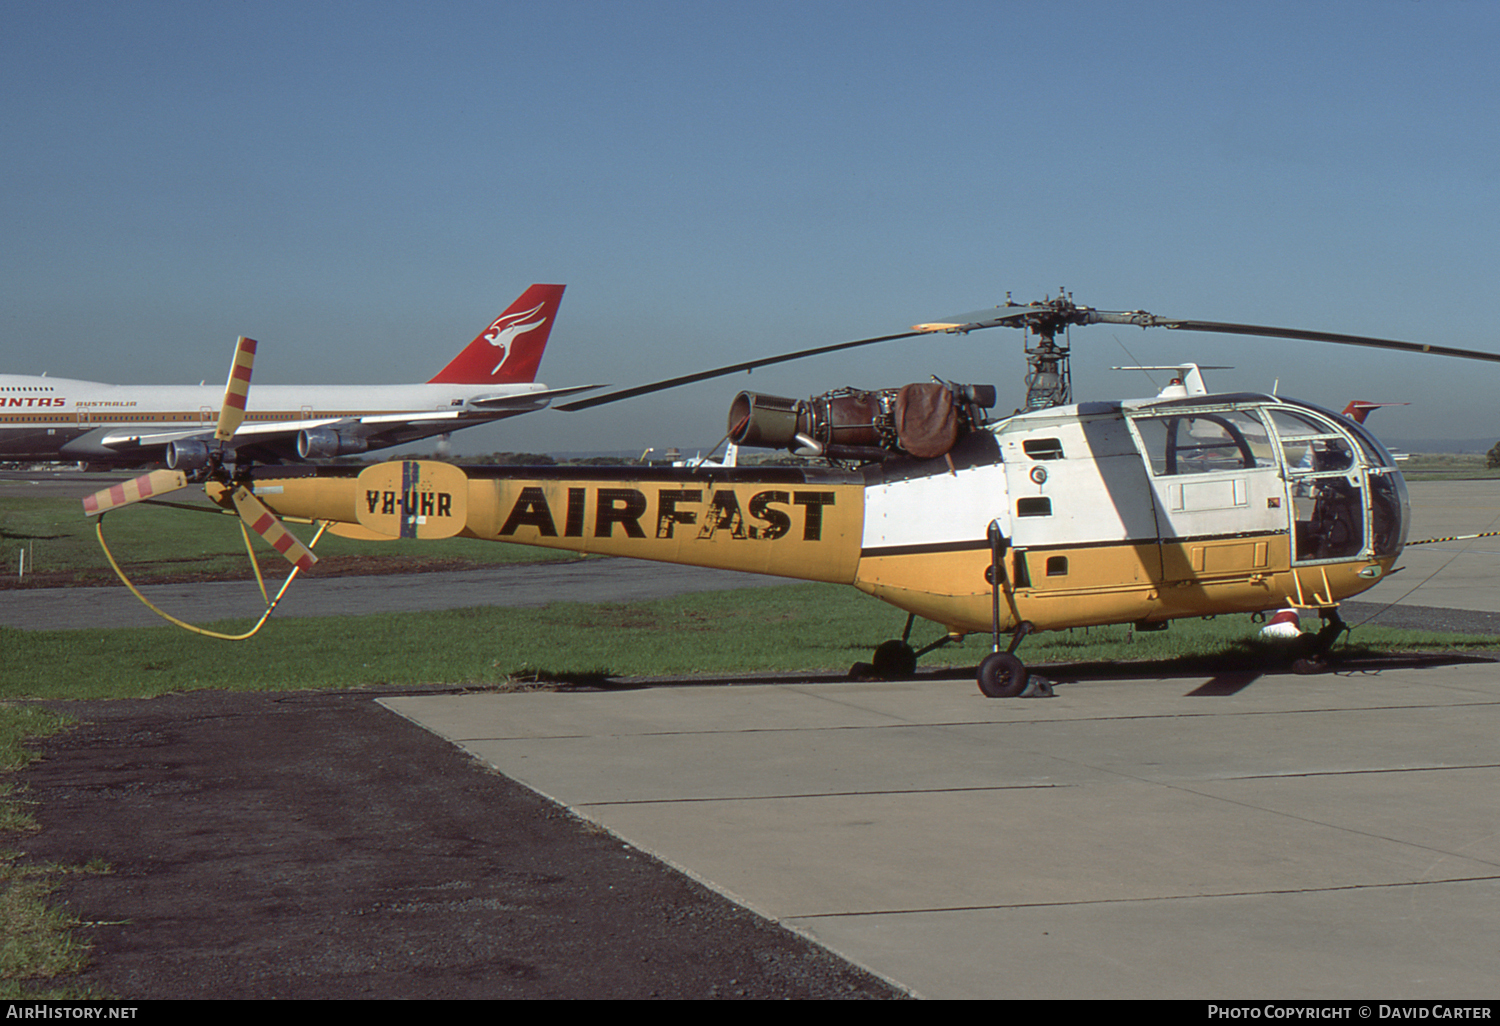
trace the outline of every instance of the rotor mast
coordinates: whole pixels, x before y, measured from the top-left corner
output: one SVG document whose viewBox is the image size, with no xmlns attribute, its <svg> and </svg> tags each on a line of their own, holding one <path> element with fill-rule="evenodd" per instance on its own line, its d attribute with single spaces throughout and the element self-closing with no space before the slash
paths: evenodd
<svg viewBox="0 0 1500 1026">
<path fill-rule="evenodd" d="M 1023 318 L 1022 324 L 1040 340 L 1034 347 L 1023 347 L 1028 366 L 1026 377 L 1026 409 L 1031 410 L 1071 404 L 1070 348 L 1068 344 L 1058 345 L 1056 339 L 1060 329 L 1066 341 L 1067 328 L 1072 321 L 1070 315 L 1077 309 L 1061 286 L 1057 299 L 1045 299 L 1043 312 Z M 1007 292 L 1007 305 L 1012 305 L 1010 296 Z"/>
<path fill-rule="evenodd" d="M 1178 323 L 1168 323 L 1144 311 L 1109 312 L 1077 305 L 1065 288 L 1060 287 L 1057 296 L 1024 305 L 1013 302 L 1008 292 L 1005 306 L 944 322 L 914 326 L 922 330 L 964 333 L 984 327 L 1005 326 L 1025 329 L 1037 338 L 1036 345 L 1023 348 L 1027 361 L 1026 388 L 1026 409 L 1033 410 L 1065 405 L 1072 403 L 1070 346 L 1066 340 L 1068 327 L 1075 324 L 1114 323 L 1148 327 L 1179 327 Z M 1065 341 L 1058 343 L 1060 333 Z"/>
</svg>

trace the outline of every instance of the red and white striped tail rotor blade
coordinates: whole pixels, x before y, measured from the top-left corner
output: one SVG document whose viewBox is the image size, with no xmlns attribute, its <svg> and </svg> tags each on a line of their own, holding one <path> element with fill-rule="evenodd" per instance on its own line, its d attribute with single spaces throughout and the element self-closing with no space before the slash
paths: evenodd
<svg viewBox="0 0 1500 1026">
<path fill-rule="evenodd" d="M 231 498 L 243 522 L 286 559 L 302 570 L 307 570 L 317 562 L 317 557 L 288 531 L 270 510 L 245 487 L 239 486 Z"/>
<path fill-rule="evenodd" d="M 215 439 L 220 442 L 226 442 L 231 439 L 244 419 L 248 393 L 257 343 L 252 339 L 241 336 L 238 340 L 233 364 L 227 381 L 225 395 L 215 433 Z"/>
<path fill-rule="evenodd" d="M 185 487 L 188 482 L 184 472 L 169 470 L 158 470 L 99 491 L 81 500 L 85 515 L 95 515 L 142 500 L 164 495 Z"/>
</svg>

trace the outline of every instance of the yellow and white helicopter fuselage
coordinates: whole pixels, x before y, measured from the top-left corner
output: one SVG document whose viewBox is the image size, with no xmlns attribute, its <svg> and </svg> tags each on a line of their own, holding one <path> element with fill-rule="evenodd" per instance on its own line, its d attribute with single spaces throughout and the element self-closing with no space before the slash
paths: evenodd
<svg viewBox="0 0 1500 1026">
<path fill-rule="evenodd" d="M 952 634 L 1134 623 L 1292 607 L 1327 609 L 1381 580 L 1402 550 L 1408 521 L 1406 489 L 1394 461 L 1364 428 L 1325 410 L 1270 395 L 1237 394 L 1081 404 L 1020 414 L 971 430 L 945 455 L 930 460 L 899 456 L 851 469 L 810 465 L 682 468 L 462 467 L 427 461 L 392 462 L 369 467 L 257 468 L 253 493 L 279 516 L 331 522 L 336 533 L 367 538 L 458 536 L 847 584 L 945 627 Z"/>
</svg>

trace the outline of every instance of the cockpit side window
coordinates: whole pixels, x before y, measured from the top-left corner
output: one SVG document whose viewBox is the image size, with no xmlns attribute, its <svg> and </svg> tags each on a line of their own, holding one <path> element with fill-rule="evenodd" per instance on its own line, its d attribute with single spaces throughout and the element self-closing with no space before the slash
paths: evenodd
<svg viewBox="0 0 1500 1026">
<path fill-rule="evenodd" d="M 1384 448 L 1374 437 L 1365 426 L 1352 421 L 1346 426 L 1365 454 L 1366 462 L 1373 467 L 1395 467 L 1394 462 Z"/>
<path fill-rule="evenodd" d="M 1265 426 L 1253 412 L 1244 409 L 1212 412 L 1135 418 L 1134 422 L 1143 444 L 1154 475 L 1158 477 L 1231 471 L 1274 465 L 1270 441 Z"/>
<path fill-rule="evenodd" d="M 1273 409 L 1268 410 L 1281 444 L 1283 460 L 1289 474 L 1344 473 L 1354 466 L 1355 456 L 1345 437 L 1328 426 L 1287 410 Z"/>
</svg>

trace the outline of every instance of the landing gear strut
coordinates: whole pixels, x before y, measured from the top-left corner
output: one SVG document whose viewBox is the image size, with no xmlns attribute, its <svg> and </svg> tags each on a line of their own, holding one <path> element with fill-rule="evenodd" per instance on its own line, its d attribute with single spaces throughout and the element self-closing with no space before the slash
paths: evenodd
<svg viewBox="0 0 1500 1026">
<path fill-rule="evenodd" d="M 1049 697 L 1053 695 L 1051 683 L 1042 678 L 1033 676 L 1015 653 L 1021 642 L 1036 629 L 1031 622 L 1020 618 L 1006 575 L 1004 558 L 1009 546 L 998 521 L 992 521 L 987 530 L 992 552 L 991 562 L 984 575 L 992 591 L 992 633 L 993 651 L 978 666 L 977 679 L 980 690 L 988 697 Z M 854 679 L 873 677 L 888 680 L 908 678 L 913 675 L 919 657 L 954 639 L 948 635 L 919 650 L 912 648 L 909 639 L 916 616 L 910 613 L 902 637 L 884 642 L 875 649 L 871 663 L 855 663 L 849 675 Z M 1001 651 L 1001 621 L 1000 604 L 1003 592 L 1016 625 L 1006 649 Z"/>
<path fill-rule="evenodd" d="M 986 580 L 992 587 L 992 653 L 980 663 L 977 674 L 978 686 L 986 697 L 1050 697 L 1053 693 L 1050 683 L 1041 678 L 1032 679 L 1026 666 L 1014 653 L 1021 643 L 1035 629 L 1032 622 L 1020 619 L 1005 572 L 1004 556 L 1009 546 L 998 521 L 991 521 L 988 532 L 992 553 L 992 561 L 986 572 Z M 1005 652 L 1000 650 L 1001 628 L 1000 599 L 1003 590 L 1017 624 L 1009 645 Z"/>
</svg>

